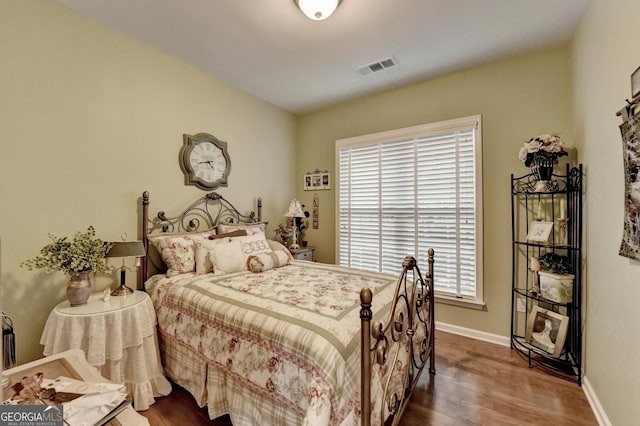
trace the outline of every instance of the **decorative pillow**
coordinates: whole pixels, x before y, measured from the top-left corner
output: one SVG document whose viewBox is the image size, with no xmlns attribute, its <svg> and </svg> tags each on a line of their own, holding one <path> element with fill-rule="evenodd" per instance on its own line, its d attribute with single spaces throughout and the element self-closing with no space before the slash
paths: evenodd
<svg viewBox="0 0 640 426">
<path fill-rule="evenodd" d="M 250 224 L 227 224 L 221 223 L 217 225 L 218 233 L 226 233 L 242 229 L 246 231 L 247 235 L 251 235 L 259 233 L 265 234 L 266 228 L 266 222 L 257 222 Z"/>
<path fill-rule="evenodd" d="M 272 251 L 263 234 L 255 234 L 242 237 L 224 238 L 218 239 L 219 243 L 214 245 L 209 251 L 209 259 L 213 265 L 214 274 L 225 274 L 247 270 L 247 260 L 249 256 L 264 253 L 268 253 Z"/>
<path fill-rule="evenodd" d="M 195 243 L 195 269 L 196 275 L 200 275 L 209 273 L 213 271 L 213 266 L 208 256 L 209 252 L 216 244 L 220 244 L 223 238 L 246 236 L 247 234 L 245 230 L 237 230 L 230 233 L 210 235 L 208 239 L 196 240 Z"/>
<path fill-rule="evenodd" d="M 252 272 L 263 272 L 270 269 L 276 268 L 290 264 L 291 260 L 285 251 L 280 250 L 269 253 L 265 253 L 249 256 L 247 260 L 247 267 Z"/>
<path fill-rule="evenodd" d="M 172 276 L 184 273 L 195 272 L 195 254 L 194 241 L 203 241 L 213 234 L 212 230 L 190 234 L 158 235 L 150 236 L 149 241 L 160 255 L 167 267 L 167 275 Z"/>
<path fill-rule="evenodd" d="M 244 229 L 238 229 L 240 230 L 235 230 L 230 232 L 219 234 L 214 234 L 209 236 L 208 239 L 210 240 L 214 240 L 223 238 L 228 237 L 247 236 L 248 234 L 246 230 Z"/>
<path fill-rule="evenodd" d="M 193 245 L 193 240 L 189 238 L 175 236 L 171 237 L 163 237 L 155 238 L 150 240 L 159 253 L 162 259 L 168 267 L 167 276 L 172 276 L 184 273 L 193 272 L 195 269 L 195 261 Z"/>
<path fill-rule="evenodd" d="M 282 251 L 286 254 L 289 259 L 289 260 L 293 260 L 293 256 L 288 249 L 284 245 L 277 241 L 273 240 L 267 240 L 268 243 L 273 251 Z"/>
</svg>

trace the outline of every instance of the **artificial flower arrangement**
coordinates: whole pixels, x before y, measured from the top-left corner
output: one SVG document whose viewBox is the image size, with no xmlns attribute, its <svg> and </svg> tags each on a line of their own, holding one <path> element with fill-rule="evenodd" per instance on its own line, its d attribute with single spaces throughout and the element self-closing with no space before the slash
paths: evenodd
<svg viewBox="0 0 640 426">
<path fill-rule="evenodd" d="M 526 142 L 519 152 L 519 159 L 524 162 L 525 166 L 529 167 L 534 163 L 534 159 L 539 158 L 549 159 L 555 161 L 560 157 L 568 155 L 564 148 L 564 144 L 561 138 L 556 134 L 545 134 L 532 138 Z"/>
<path fill-rule="evenodd" d="M 281 224 L 280 223 L 274 231 L 278 240 L 287 247 L 293 243 L 293 237 L 294 235 L 293 228 L 289 219 L 285 223 Z M 308 227 L 308 219 L 310 215 L 309 211 L 305 210 L 304 211 L 305 205 L 301 205 L 305 218 L 293 218 L 294 221 L 292 225 L 296 227 L 296 235 L 301 242 L 304 238 L 305 231 Z"/>
<path fill-rule="evenodd" d="M 66 237 L 60 238 L 51 233 L 47 235 L 52 242 L 42 248 L 39 255 L 22 262 L 20 266 L 25 267 L 29 270 L 38 269 L 44 269 L 45 272 L 60 271 L 70 276 L 80 272 L 90 271 L 99 272 L 106 272 L 107 268 L 105 258 L 113 243 L 105 242 L 96 236 L 94 226 L 89 226 L 86 232 L 77 232 L 71 241 Z"/>
</svg>

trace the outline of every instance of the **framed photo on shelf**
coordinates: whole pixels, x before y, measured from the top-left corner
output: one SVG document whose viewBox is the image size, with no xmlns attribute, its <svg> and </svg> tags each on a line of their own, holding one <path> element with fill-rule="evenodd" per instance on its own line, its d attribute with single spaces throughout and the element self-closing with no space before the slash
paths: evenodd
<svg viewBox="0 0 640 426">
<path fill-rule="evenodd" d="M 553 228 L 554 222 L 533 221 L 530 225 L 529 230 L 527 236 L 527 240 L 535 242 L 544 243 L 548 242 Z"/>
<path fill-rule="evenodd" d="M 311 190 L 330 190 L 330 176 L 329 172 L 316 170 L 316 171 L 310 173 L 304 174 L 304 191 Z"/>
<path fill-rule="evenodd" d="M 558 357 L 561 355 L 565 341 L 568 327 L 569 317 L 540 307 L 536 305 L 532 309 L 528 317 L 525 341 L 531 345 L 543 350 L 552 355 Z"/>
</svg>

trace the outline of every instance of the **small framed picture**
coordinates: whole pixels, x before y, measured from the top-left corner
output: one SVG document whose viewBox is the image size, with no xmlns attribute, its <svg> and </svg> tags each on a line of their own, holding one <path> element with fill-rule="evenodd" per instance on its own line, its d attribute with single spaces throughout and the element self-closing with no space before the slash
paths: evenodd
<svg viewBox="0 0 640 426">
<path fill-rule="evenodd" d="M 527 240 L 530 241 L 544 243 L 548 242 L 553 228 L 554 222 L 533 221 L 530 225 L 529 230 L 527 236 Z"/>
<path fill-rule="evenodd" d="M 632 97 L 634 97 L 640 94 L 640 67 L 638 67 L 631 75 L 631 79 Z"/>
<path fill-rule="evenodd" d="M 569 317 L 534 305 L 531 311 L 528 318 L 525 338 L 526 342 L 557 357 L 561 355 L 566 337 L 568 327 Z"/>
<path fill-rule="evenodd" d="M 304 176 L 304 190 L 330 190 L 330 174 L 327 172 L 314 171 L 316 172 L 308 173 Z"/>
</svg>

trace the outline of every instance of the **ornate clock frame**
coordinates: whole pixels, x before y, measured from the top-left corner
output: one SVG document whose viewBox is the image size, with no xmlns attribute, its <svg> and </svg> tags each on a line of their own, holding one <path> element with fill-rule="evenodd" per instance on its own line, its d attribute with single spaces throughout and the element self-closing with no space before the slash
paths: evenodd
<svg viewBox="0 0 640 426">
<path fill-rule="evenodd" d="M 231 165 L 231 161 L 227 148 L 227 143 L 218 139 L 214 136 L 206 133 L 200 133 L 193 135 L 183 134 L 183 144 L 179 153 L 179 163 L 184 176 L 185 185 L 193 185 L 203 190 L 209 191 L 214 190 L 220 187 L 227 187 Z M 220 152 L 225 161 L 225 166 L 221 177 L 211 181 L 206 180 L 202 177 L 197 175 L 197 171 L 193 167 L 190 160 L 192 154 L 195 147 L 202 144 L 210 144 Z"/>
</svg>

